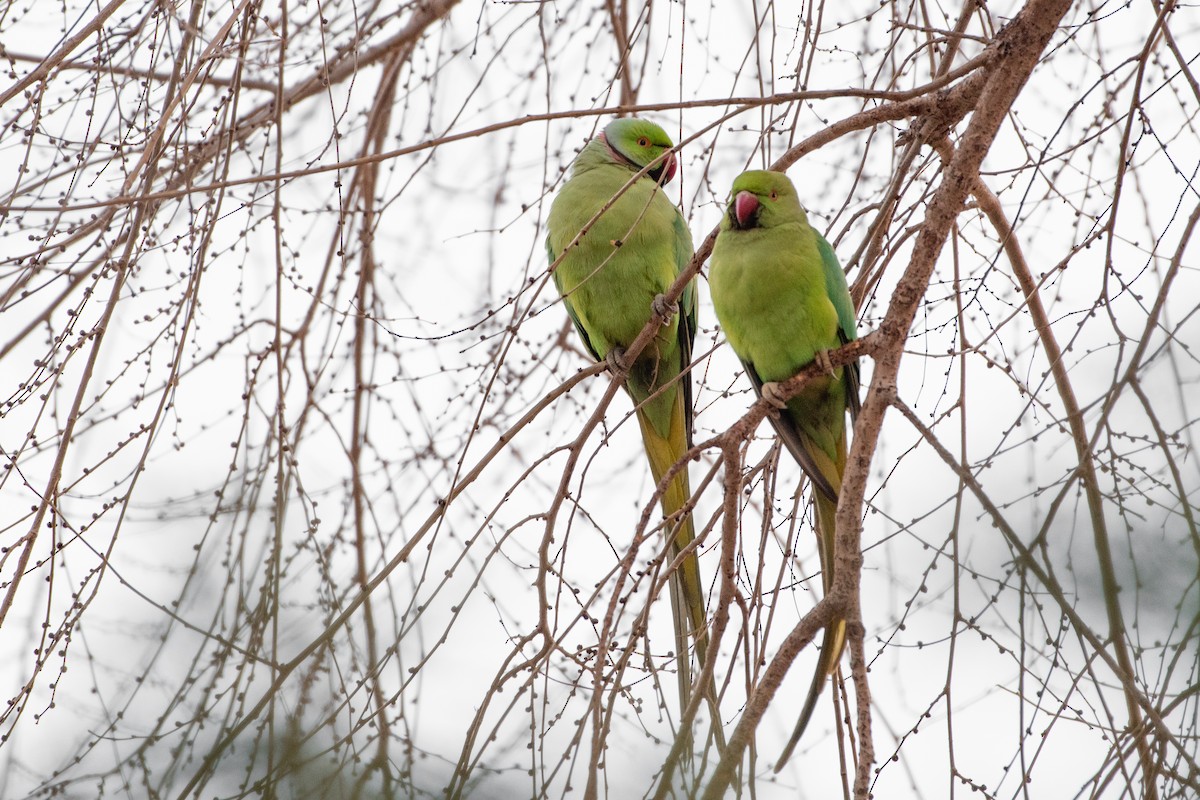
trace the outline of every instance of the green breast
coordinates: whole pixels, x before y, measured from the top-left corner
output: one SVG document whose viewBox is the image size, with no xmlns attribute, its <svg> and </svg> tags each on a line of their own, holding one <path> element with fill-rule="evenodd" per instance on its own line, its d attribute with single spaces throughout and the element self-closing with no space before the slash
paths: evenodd
<svg viewBox="0 0 1200 800">
<path fill-rule="evenodd" d="M 764 382 L 785 380 L 813 360 L 817 352 L 838 346 L 836 309 L 828 297 L 820 252 L 812 228 L 798 224 L 777 226 L 769 229 L 731 230 L 722 232 L 714 250 L 710 281 L 716 313 L 728 341 L 742 360 L 752 363 Z"/>
</svg>

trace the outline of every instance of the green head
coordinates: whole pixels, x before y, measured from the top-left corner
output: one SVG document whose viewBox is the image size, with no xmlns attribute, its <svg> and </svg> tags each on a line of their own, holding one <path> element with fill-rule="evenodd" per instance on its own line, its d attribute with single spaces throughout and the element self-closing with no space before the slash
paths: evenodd
<svg viewBox="0 0 1200 800">
<path fill-rule="evenodd" d="M 806 214 L 799 201 L 794 185 L 784 173 L 764 170 L 753 170 L 742 173 L 734 180 L 731 198 L 723 226 L 741 230 L 753 228 L 768 228 L 787 223 L 806 222 Z"/>
<path fill-rule="evenodd" d="M 638 171 L 653 163 L 658 162 L 647 174 L 656 182 L 664 185 L 672 179 L 676 171 L 676 159 L 672 152 L 673 142 L 663 129 L 655 123 L 635 118 L 622 118 L 609 123 L 599 137 L 606 144 L 614 161 L 627 163 Z"/>
</svg>

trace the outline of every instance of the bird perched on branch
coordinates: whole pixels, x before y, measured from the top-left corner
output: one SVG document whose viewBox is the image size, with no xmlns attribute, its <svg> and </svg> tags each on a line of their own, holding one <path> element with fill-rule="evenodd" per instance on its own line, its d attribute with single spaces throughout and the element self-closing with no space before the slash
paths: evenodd
<svg viewBox="0 0 1200 800">
<path fill-rule="evenodd" d="M 671 139 L 660 126 L 640 118 L 617 119 L 586 144 L 573 163 L 571 174 L 553 201 L 548 218 L 547 248 L 555 283 L 571 319 L 591 356 L 626 374 L 625 388 L 633 400 L 651 473 L 658 484 L 692 445 L 692 394 L 689 368 L 697 321 L 696 286 L 689 282 L 677 304 L 667 303 L 665 294 L 688 264 L 694 253 L 690 232 L 678 208 L 667 197 L 662 188 L 678 169 Z M 678 657 L 681 705 L 690 697 L 689 639 L 694 638 L 701 665 L 706 657 L 706 619 L 703 590 L 697 558 L 691 552 L 669 578 Z M 696 537 L 691 514 L 681 513 L 692 495 L 685 465 L 669 480 L 661 497 L 661 508 L 668 521 L 674 557 Z M 625 351 L 653 318 L 660 324 L 654 339 L 634 359 L 626 360 Z"/>
<path fill-rule="evenodd" d="M 824 591 L 829 592 L 834 574 L 835 514 L 847 458 L 846 411 L 854 418 L 860 409 L 858 363 L 834 369 L 829 366 L 828 352 L 856 338 L 855 310 L 844 275 L 831 246 L 809 223 L 792 182 L 782 172 L 747 171 L 734 180 L 731 199 L 713 249 L 709 279 L 714 308 L 726 338 L 740 358 L 756 392 L 779 410 L 771 419 L 774 428 L 811 483 Z M 826 628 L 814 676 L 796 727 L 776 767 L 776 772 L 786 763 L 810 719 L 827 678 L 835 671 L 845 640 L 845 621 L 839 618 Z M 825 363 L 827 376 L 807 384 L 798 395 L 785 400 L 776 385 L 814 361 Z"/>
</svg>

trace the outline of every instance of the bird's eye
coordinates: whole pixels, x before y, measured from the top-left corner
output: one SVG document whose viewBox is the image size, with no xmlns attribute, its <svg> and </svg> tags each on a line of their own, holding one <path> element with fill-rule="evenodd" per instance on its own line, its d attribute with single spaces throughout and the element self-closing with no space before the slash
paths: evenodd
<svg viewBox="0 0 1200 800">
<path fill-rule="evenodd" d="M 648 138 L 643 136 L 639 138 L 637 143 L 641 147 L 649 147 L 649 142 Z"/>
<path fill-rule="evenodd" d="M 778 199 L 778 193 L 776 190 L 772 190 L 769 195 L 770 199 L 774 201 Z"/>
</svg>

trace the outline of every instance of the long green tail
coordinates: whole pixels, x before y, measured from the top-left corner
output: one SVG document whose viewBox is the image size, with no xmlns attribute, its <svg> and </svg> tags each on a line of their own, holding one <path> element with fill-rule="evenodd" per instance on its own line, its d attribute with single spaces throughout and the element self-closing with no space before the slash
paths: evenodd
<svg viewBox="0 0 1200 800">
<path fill-rule="evenodd" d="M 774 769 L 777 774 L 787 762 L 809 723 L 818 700 L 829 677 L 835 673 L 845 643 L 846 621 L 838 618 L 825 628 L 816 668 L 797 724 Z M 814 491 L 814 499 L 820 561 L 822 566 L 823 587 L 827 595 L 833 580 L 833 552 L 836 529 L 836 503 L 818 491 Z"/>
<path fill-rule="evenodd" d="M 697 557 L 693 551 L 670 576 L 670 594 L 674 621 L 681 714 L 691 695 L 692 677 L 690 660 L 691 642 L 695 640 L 695 651 L 702 670 L 708 657 L 707 620 L 702 582 Z M 687 415 L 684 406 L 684 392 L 676 391 L 667 438 L 661 435 L 641 408 L 636 411 L 652 475 L 657 485 L 688 449 Z M 660 507 L 668 519 L 684 508 L 691 496 L 687 467 L 677 472 L 662 495 Z M 693 519 L 689 514 L 675 523 L 671 552 L 673 558 L 695 539 Z M 718 743 L 723 747 L 724 740 L 720 722 L 715 681 L 711 677 L 704 689 L 714 716 L 713 727 Z"/>
</svg>

